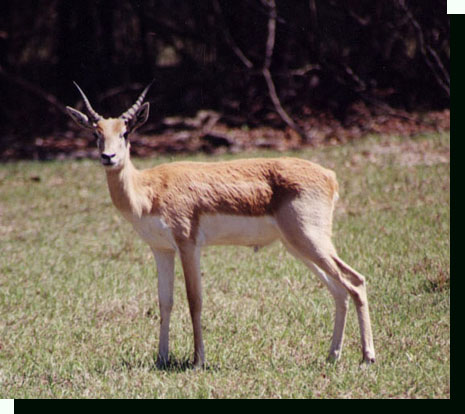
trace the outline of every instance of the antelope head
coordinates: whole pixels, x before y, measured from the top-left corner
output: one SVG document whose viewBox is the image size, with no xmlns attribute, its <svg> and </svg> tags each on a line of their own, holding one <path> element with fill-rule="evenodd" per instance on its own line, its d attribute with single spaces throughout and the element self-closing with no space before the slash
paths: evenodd
<svg viewBox="0 0 465 414">
<path fill-rule="evenodd" d="M 129 134 L 145 123 L 149 114 L 149 102 L 142 103 L 152 83 L 145 88 L 136 101 L 129 109 L 117 118 L 104 118 L 93 109 L 88 99 L 80 87 L 74 82 L 83 99 L 89 116 L 69 106 L 66 107 L 68 113 L 75 122 L 81 127 L 92 130 L 94 135 L 97 139 L 101 162 L 105 167 L 115 169 L 122 167 L 129 157 Z"/>
</svg>

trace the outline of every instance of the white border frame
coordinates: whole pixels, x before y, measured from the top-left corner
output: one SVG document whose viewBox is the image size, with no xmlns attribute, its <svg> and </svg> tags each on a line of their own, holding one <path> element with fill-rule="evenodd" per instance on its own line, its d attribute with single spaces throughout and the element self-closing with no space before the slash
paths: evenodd
<svg viewBox="0 0 465 414">
<path fill-rule="evenodd" d="M 447 0 L 447 14 L 465 14 L 465 0 Z"/>
</svg>

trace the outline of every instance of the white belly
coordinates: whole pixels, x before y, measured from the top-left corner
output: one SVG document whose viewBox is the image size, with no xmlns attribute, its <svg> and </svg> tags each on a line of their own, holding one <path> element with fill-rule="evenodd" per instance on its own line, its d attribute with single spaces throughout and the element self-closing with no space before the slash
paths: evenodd
<svg viewBox="0 0 465 414">
<path fill-rule="evenodd" d="M 216 214 L 217 215 L 204 215 L 200 217 L 199 226 L 198 239 L 201 244 L 208 245 L 231 245 L 254 246 L 263 246 L 271 243 L 277 239 L 279 235 L 276 223 L 273 217 L 269 216 L 252 217 Z"/>
<path fill-rule="evenodd" d="M 216 214 L 217 215 L 204 215 L 200 217 L 197 236 L 197 240 L 200 245 L 235 245 L 261 247 L 269 244 L 279 238 L 279 234 L 276 222 L 274 218 L 270 216 L 262 216 L 256 217 L 240 216 Z M 140 218 L 135 216 L 127 217 L 140 237 L 154 249 L 169 249 L 177 250 L 176 243 L 171 229 L 161 217 L 155 216 L 144 216 Z"/>
</svg>

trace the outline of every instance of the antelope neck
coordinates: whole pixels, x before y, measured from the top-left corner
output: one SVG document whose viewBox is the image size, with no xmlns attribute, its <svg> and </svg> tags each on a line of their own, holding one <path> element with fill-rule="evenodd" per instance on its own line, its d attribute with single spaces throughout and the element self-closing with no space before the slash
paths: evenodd
<svg viewBox="0 0 465 414">
<path fill-rule="evenodd" d="M 113 170 L 106 168 L 107 181 L 111 197 L 114 204 L 118 210 L 125 214 L 129 213 L 140 217 L 145 213 L 151 212 L 151 202 L 143 186 L 141 186 L 139 178 L 140 172 L 132 163 L 130 159 L 127 159 L 121 168 Z"/>
</svg>

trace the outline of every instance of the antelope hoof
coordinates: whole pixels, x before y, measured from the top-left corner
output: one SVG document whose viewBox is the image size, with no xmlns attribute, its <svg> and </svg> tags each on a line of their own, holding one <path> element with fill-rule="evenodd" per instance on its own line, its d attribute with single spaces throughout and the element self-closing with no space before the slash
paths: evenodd
<svg viewBox="0 0 465 414">
<path fill-rule="evenodd" d="M 375 356 L 370 354 L 367 354 L 363 356 L 362 364 L 370 365 L 375 363 Z"/>
<path fill-rule="evenodd" d="M 331 352 L 328 356 L 326 360 L 329 363 L 334 364 L 338 362 L 340 358 L 341 354 L 338 352 Z"/>
<path fill-rule="evenodd" d="M 162 370 L 167 368 L 169 364 L 169 358 L 165 357 L 158 356 L 158 357 L 156 361 L 156 365 L 157 369 L 158 369 Z"/>
<path fill-rule="evenodd" d="M 202 371 L 206 369 L 206 365 L 204 361 L 194 361 L 193 366 L 193 370 L 196 371 Z"/>
</svg>

